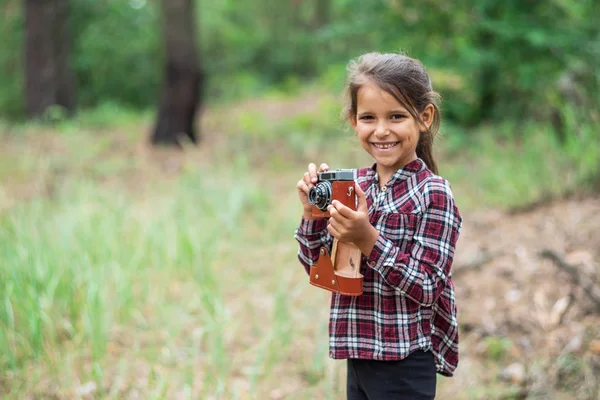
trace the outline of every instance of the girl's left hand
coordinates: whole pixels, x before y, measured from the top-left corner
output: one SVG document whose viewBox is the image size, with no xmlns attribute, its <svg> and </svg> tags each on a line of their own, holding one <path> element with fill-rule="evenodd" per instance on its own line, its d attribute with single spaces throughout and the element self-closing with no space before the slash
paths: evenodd
<svg viewBox="0 0 600 400">
<path fill-rule="evenodd" d="M 362 253 L 368 256 L 371 252 L 378 237 L 379 233 L 371 224 L 369 220 L 368 209 L 365 194 L 357 183 L 355 189 L 358 201 L 356 212 L 335 199 L 328 208 L 331 216 L 327 228 L 334 238 L 344 242 L 350 242 L 355 244 L 360 249 Z"/>
</svg>

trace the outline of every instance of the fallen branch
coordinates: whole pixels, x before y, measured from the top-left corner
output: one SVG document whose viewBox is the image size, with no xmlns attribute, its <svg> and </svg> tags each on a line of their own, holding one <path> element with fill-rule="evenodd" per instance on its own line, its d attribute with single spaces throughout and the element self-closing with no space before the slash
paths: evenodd
<svg viewBox="0 0 600 400">
<path fill-rule="evenodd" d="M 540 252 L 540 256 L 551 260 L 558 267 L 568 273 L 571 278 L 576 285 L 580 286 L 593 302 L 595 303 L 597 311 L 600 313 L 600 287 L 587 276 L 576 266 L 568 263 L 557 253 L 549 249 L 545 249 Z"/>
</svg>

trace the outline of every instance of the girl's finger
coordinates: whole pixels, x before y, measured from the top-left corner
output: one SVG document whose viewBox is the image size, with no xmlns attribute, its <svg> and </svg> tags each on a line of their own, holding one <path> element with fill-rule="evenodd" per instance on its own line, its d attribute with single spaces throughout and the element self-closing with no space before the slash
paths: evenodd
<svg viewBox="0 0 600 400">
<path fill-rule="evenodd" d="M 307 184 L 308 188 L 312 187 L 313 186 L 311 180 L 311 178 L 309 172 L 305 172 L 303 178 L 304 182 Z"/>
<path fill-rule="evenodd" d="M 310 163 L 308 167 L 308 171 L 310 176 L 310 182 L 313 183 L 317 182 L 317 171 L 316 166 L 314 163 Z"/>
<path fill-rule="evenodd" d="M 327 208 L 328 213 L 329 211 L 330 216 L 330 220 L 339 220 L 340 216 L 336 209 L 333 205 L 329 205 Z"/>
<path fill-rule="evenodd" d="M 332 207 L 340 216 L 346 219 L 352 218 L 354 215 L 354 211 L 349 208 L 338 201 L 334 200 Z"/>
<path fill-rule="evenodd" d="M 304 180 L 303 179 L 299 181 L 298 181 L 297 185 L 297 189 L 305 193 L 306 194 L 308 194 L 309 189 L 308 186 Z"/>
<path fill-rule="evenodd" d="M 329 166 L 325 163 L 322 163 L 319 168 L 319 172 L 327 171 L 329 170 Z"/>
<path fill-rule="evenodd" d="M 355 184 L 355 190 L 357 197 L 357 210 L 360 211 L 364 212 L 368 212 L 367 202 L 366 200 L 366 196 L 360 185 L 356 184 Z"/>
<path fill-rule="evenodd" d="M 330 205 L 328 208 L 328 210 L 330 214 L 330 221 L 334 221 L 336 224 L 336 228 L 339 230 L 344 224 L 344 223 L 347 219 L 342 215 L 340 213 L 335 207 Z"/>
<path fill-rule="evenodd" d="M 346 232 L 347 228 L 345 223 L 343 222 L 345 221 L 339 221 L 335 219 L 331 218 L 330 218 L 328 222 L 338 233 Z"/>
<path fill-rule="evenodd" d="M 330 223 L 329 223 L 327 227 L 328 232 L 331 233 L 332 236 L 337 239 L 340 240 L 341 236 L 340 232 Z"/>
</svg>

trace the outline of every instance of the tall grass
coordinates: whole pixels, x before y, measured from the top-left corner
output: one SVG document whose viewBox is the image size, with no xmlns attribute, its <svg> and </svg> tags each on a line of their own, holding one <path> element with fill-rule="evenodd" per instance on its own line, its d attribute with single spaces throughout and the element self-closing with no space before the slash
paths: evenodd
<svg viewBox="0 0 600 400">
<path fill-rule="evenodd" d="M 267 220 L 272 200 L 253 180 L 244 167 L 236 168 L 234 163 L 231 169 L 217 175 L 211 170 L 185 172 L 173 183 L 165 183 L 143 199 L 127 191 L 115 192 L 94 182 L 76 180 L 62 187 L 54 198 L 39 198 L 17 206 L 0 216 L 0 349 L 0 371 L 23 371 L 30 362 L 54 363 L 62 358 L 61 351 L 67 347 L 79 349 L 76 357 L 83 361 L 77 375 L 90 368 L 88 379 L 95 379 L 102 388 L 106 384 L 103 369 L 108 347 L 121 326 L 137 325 L 142 331 L 159 327 L 169 329 L 168 340 L 176 340 L 183 330 L 193 327 L 188 350 L 206 359 L 202 374 L 189 365 L 188 378 L 190 387 L 198 384 L 199 376 L 203 376 L 200 387 L 207 393 L 224 394 L 231 364 L 228 342 L 232 340 L 227 331 L 242 328 L 232 318 L 226 298 L 240 282 L 240 277 L 230 275 L 235 269 L 227 267 L 217 271 L 217 264 L 225 260 L 241 262 L 236 252 L 252 248 L 252 235 L 245 237 L 244 224 L 259 224 Z M 254 383 L 272 368 L 281 355 L 272 346 L 285 347 L 290 343 L 289 304 L 285 294 L 288 280 L 283 279 L 276 288 L 272 320 L 259 348 L 257 366 L 251 374 Z M 164 376 L 157 384 L 157 389 L 167 383 Z M 182 286 L 190 297 L 179 297 Z"/>
<path fill-rule="evenodd" d="M 468 208 L 498 207 L 505 209 L 518 208 L 544 201 L 557 199 L 572 193 L 585 193 L 598 187 L 600 182 L 600 132 L 594 122 L 583 120 L 569 124 L 565 141 L 560 143 L 552 125 L 540 123 L 522 123 L 508 122 L 502 125 L 483 127 L 470 133 L 451 126 L 442 138 L 442 153 L 444 160 L 440 163 L 441 173 L 456 187 L 455 191 L 461 205 Z"/>
</svg>

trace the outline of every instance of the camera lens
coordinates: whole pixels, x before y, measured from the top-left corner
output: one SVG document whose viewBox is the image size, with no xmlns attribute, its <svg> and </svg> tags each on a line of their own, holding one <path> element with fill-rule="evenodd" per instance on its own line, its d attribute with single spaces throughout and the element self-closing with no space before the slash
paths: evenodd
<svg viewBox="0 0 600 400">
<path fill-rule="evenodd" d="M 327 181 L 323 181 L 318 183 L 310 189 L 308 195 L 308 199 L 310 204 L 315 206 L 322 211 L 326 211 L 329 204 L 330 204 L 332 193 L 332 187 L 330 182 Z"/>
</svg>

